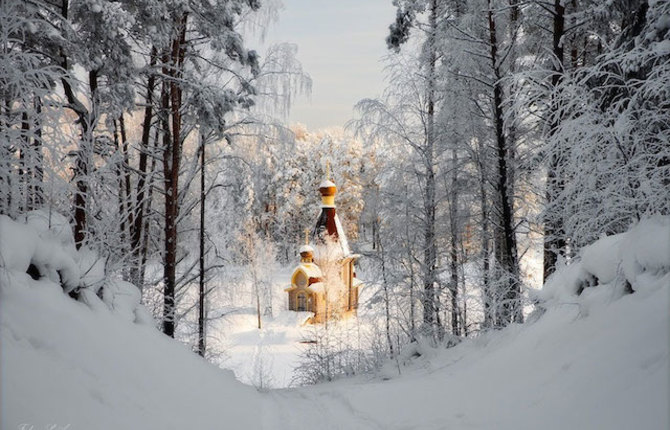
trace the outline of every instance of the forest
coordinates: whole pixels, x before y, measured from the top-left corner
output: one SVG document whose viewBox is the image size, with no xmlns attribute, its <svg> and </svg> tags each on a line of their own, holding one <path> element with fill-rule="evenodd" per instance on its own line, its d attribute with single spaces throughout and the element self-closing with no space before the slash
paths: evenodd
<svg viewBox="0 0 670 430">
<path fill-rule="evenodd" d="M 271 24 L 282 8 L 278 0 L 1 0 L 0 9 L 0 216 L 23 223 L 40 216 L 71 229 L 75 260 L 83 276 L 71 284 L 59 267 L 55 278 L 72 299 L 84 302 L 113 295 L 121 280 L 136 286 L 150 323 L 214 363 L 223 350 L 214 346 L 218 333 L 210 327 L 236 303 L 257 308 L 259 322 L 286 307 L 272 298 L 276 268 L 294 266 L 306 229 L 315 225 L 319 183 L 326 177 L 338 185 L 337 207 L 355 251 L 362 256 L 358 274 L 368 285 L 363 307 L 371 310 L 367 335 L 352 344 L 336 326 L 314 329 L 314 344 L 304 352 L 298 382 L 313 383 L 381 369 L 386 361 L 408 358 L 423 344 L 447 347 L 536 317 L 544 311 L 538 289 L 559 270 L 579 261 L 586 246 L 599 239 L 620 234 L 650 217 L 670 217 L 670 2 L 661 0 L 392 0 L 396 14 L 386 33 L 384 92 L 359 100 L 350 121 L 338 128 L 312 130 L 286 119 L 294 100 L 309 93 L 314 82 L 299 60 L 298 45 L 287 43 L 274 45 L 261 54 L 246 42 Z M 599 283 L 597 276 L 586 279 L 580 289 Z M 625 293 L 636 290 L 626 279 Z"/>
</svg>

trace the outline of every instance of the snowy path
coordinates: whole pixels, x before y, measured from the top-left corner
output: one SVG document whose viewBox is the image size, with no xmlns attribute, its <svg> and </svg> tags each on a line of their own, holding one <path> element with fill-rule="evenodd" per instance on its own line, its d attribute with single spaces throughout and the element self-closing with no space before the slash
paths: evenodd
<svg viewBox="0 0 670 430">
<path fill-rule="evenodd" d="M 184 347 L 150 328 L 123 322 L 109 313 L 95 312 L 62 294 L 60 287 L 46 282 L 37 282 L 24 278 L 13 287 L 0 289 L 0 362 L 1 398 L 0 428 L 15 429 L 26 422 L 38 429 L 54 423 L 72 430 L 136 428 L 148 429 L 227 428 L 294 430 L 307 429 L 469 429 L 486 430 L 515 429 L 668 429 L 668 390 L 669 288 L 633 294 L 611 303 L 591 307 L 588 316 L 580 314 L 576 305 L 554 308 L 534 324 L 514 326 L 490 336 L 477 338 L 404 368 L 402 375 L 386 381 L 370 376 L 307 387 L 261 393 L 234 380 L 231 373 L 208 364 Z M 265 346 L 278 337 L 276 333 L 264 339 Z"/>
<path fill-rule="evenodd" d="M 263 410 L 265 411 L 262 424 L 264 429 L 280 428 L 285 429 L 304 429 L 317 427 L 325 429 L 353 429 L 358 428 L 373 429 L 382 429 L 387 428 L 360 408 L 353 405 L 341 392 L 327 388 L 321 390 L 317 389 L 304 388 L 295 390 L 287 390 L 268 393 L 264 400 Z"/>
</svg>

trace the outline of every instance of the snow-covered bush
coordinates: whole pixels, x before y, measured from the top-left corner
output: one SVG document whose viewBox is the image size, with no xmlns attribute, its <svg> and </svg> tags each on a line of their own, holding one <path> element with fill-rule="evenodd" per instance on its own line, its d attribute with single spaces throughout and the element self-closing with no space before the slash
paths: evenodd
<svg viewBox="0 0 670 430">
<path fill-rule="evenodd" d="M 4 280 L 12 276 L 29 274 L 36 282 L 50 282 L 61 286 L 64 292 L 84 303 L 93 310 L 108 309 L 125 320 L 142 324 L 153 325 L 153 321 L 147 310 L 140 303 L 141 296 L 138 288 L 127 282 L 107 277 L 104 261 L 95 250 L 85 246 L 76 250 L 70 225 L 67 219 L 59 213 L 40 210 L 30 212 L 19 217 L 16 221 L 5 215 L 0 215 L 0 274 L 1 286 L 5 289 Z"/>
<path fill-rule="evenodd" d="M 302 342 L 305 346 L 300 355 L 300 361 L 294 372 L 292 383 L 298 385 L 307 385 L 320 383 L 365 373 L 373 370 L 376 363 L 371 354 L 366 348 L 362 348 L 361 326 L 351 325 L 345 320 L 339 321 L 331 321 L 326 324 L 315 324 L 310 326 L 309 331 Z"/>
<path fill-rule="evenodd" d="M 591 303 L 613 300 L 628 292 L 645 292 L 670 286 L 670 216 L 655 216 L 642 220 L 624 233 L 604 237 L 583 248 L 578 258 L 571 264 L 565 265 L 549 278 L 541 291 L 537 294 L 537 298 L 544 304 L 574 302 L 584 305 Z"/>
</svg>

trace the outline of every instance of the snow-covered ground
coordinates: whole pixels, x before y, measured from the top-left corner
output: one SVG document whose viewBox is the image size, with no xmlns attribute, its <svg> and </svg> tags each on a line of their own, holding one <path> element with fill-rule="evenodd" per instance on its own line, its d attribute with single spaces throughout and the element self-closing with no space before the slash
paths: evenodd
<svg viewBox="0 0 670 430">
<path fill-rule="evenodd" d="M 305 312 L 300 313 L 287 310 L 285 288 L 290 282 L 290 278 L 293 267 L 273 267 L 268 272 L 268 294 L 271 294 L 272 314 L 267 316 L 264 308 L 261 318 L 261 329 L 258 328 L 257 311 L 255 305 L 255 298 L 250 279 L 244 276 L 243 268 L 235 267 L 228 278 L 215 279 L 215 284 L 222 286 L 210 295 L 208 303 L 210 316 L 215 316 L 209 323 L 207 328 L 208 350 L 212 356 L 211 360 L 222 368 L 232 370 L 238 380 L 246 384 L 265 389 L 270 388 L 283 388 L 291 385 L 295 368 L 298 364 L 308 329 L 302 324 L 313 314 Z"/>
<path fill-rule="evenodd" d="M 218 333 L 211 338 L 217 340 L 216 349 L 224 351 L 223 356 L 217 361 L 222 368 L 232 370 L 240 382 L 260 388 L 283 388 L 292 385 L 294 370 L 299 364 L 301 352 L 304 346 L 301 342 L 308 337 L 307 328 L 301 324 L 312 314 L 304 312 L 277 311 L 273 317 L 263 317 L 262 329 L 257 329 L 257 316 L 254 309 L 240 309 L 212 324 L 209 331 Z"/>
<path fill-rule="evenodd" d="M 422 355 L 403 368 L 389 363 L 381 373 L 321 385 L 260 392 L 236 380 L 231 372 L 217 368 L 141 321 L 131 321 L 110 308 L 82 303 L 69 298 L 53 280 L 45 278 L 35 281 L 12 265 L 0 264 L 0 428 L 5 429 L 30 428 L 109 429 L 181 429 L 186 428 L 305 429 L 317 427 L 331 429 L 665 429 L 669 427 L 670 253 L 670 224 L 667 219 L 639 226 L 622 237 L 596 242 L 579 262 L 561 270 L 541 293 L 547 310 L 541 317 L 466 341 L 451 349 L 421 349 Z M 264 344 L 270 358 L 297 340 L 297 333 L 278 333 L 277 328 L 291 325 L 280 312 L 264 331 L 254 331 L 252 313 L 235 316 L 245 320 L 250 329 L 233 333 L 227 341 L 247 345 L 246 359 L 242 347 L 228 359 L 248 361 L 259 355 L 254 345 Z M 599 281 L 576 296 L 584 281 L 596 275 Z M 14 248 L 0 245 L 3 261 L 9 261 Z M 626 279 L 636 293 L 624 294 Z"/>
<path fill-rule="evenodd" d="M 270 393 L 271 401 L 267 403 L 277 428 L 310 428 L 307 423 L 319 422 L 324 428 L 439 429 L 667 429 L 668 423 L 668 288 L 644 297 L 631 295 L 593 313 L 587 318 L 580 318 L 578 307 L 568 305 L 552 310 L 534 324 L 510 327 L 502 332 L 466 342 L 452 349 L 435 352 L 430 358 L 421 360 L 412 369 L 400 369 L 404 373 L 388 381 L 362 378 L 305 388 Z M 300 413 L 295 412 L 295 405 L 306 405 L 300 407 Z"/>
<path fill-rule="evenodd" d="M 238 380 L 246 384 L 265 390 L 269 388 L 285 388 L 298 385 L 296 378 L 296 370 L 301 364 L 302 356 L 307 347 L 306 342 L 314 338 L 313 326 L 305 323 L 312 313 L 288 311 L 286 304 L 286 294 L 283 290 L 290 279 L 290 270 L 280 269 L 274 272 L 272 290 L 274 294 L 272 316 L 262 315 L 262 328 L 258 329 L 257 313 L 255 307 L 243 306 L 218 308 L 216 313 L 225 315 L 210 322 L 208 326 L 208 347 L 210 352 L 215 352 L 212 360 L 222 368 L 232 370 Z M 375 317 L 375 310 L 362 307 L 359 311 L 359 318 L 352 317 L 342 321 L 330 323 L 333 331 L 340 334 L 338 340 L 352 346 L 356 346 L 364 335 L 370 332 Z M 362 294 L 363 300 L 367 296 Z"/>
</svg>

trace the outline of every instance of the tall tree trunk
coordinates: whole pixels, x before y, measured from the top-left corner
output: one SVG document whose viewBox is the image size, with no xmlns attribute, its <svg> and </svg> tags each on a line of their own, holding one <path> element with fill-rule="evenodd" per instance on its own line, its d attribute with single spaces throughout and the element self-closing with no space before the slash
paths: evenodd
<svg viewBox="0 0 670 430">
<path fill-rule="evenodd" d="M 198 331 L 198 351 L 200 355 L 204 357 L 206 345 L 205 344 L 205 278 L 205 198 L 206 200 L 205 183 L 206 151 L 205 144 L 205 136 L 201 134 L 201 143 L 200 148 L 201 152 L 200 181 L 200 218 L 199 241 L 199 298 Z"/>
<path fill-rule="evenodd" d="M 163 279 L 164 287 L 163 332 L 169 336 L 174 337 L 175 321 L 174 322 L 175 308 L 176 259 L 177 245 L 177 231 L 176 222 L 177 200 L 176 191 L 178 174 L 173 163 L 172 152 L 176 151 L 176 145 L 172 140 L 169 126 L 168 111 L 170 107 L 168 83 L 163 83 L 162 108 L 166 112 L 162 114 L 163 132 L 163 159 L 165 194 L 164 201 L 165 207 L 164 236 L 165 240 L 164 259 L 164 272 Z"/>
<path fill-rule="evenodd" d="M 407 184 L 405 187 L 405 234 L 407 257 L 407 262 L 409 269 L 410 284 L 409 287 L 410 315 L 410 333 L 411 341 L 416 340 L 416 318 L 414 290 L 415 290 L 415 284 L 414 259 L 412 253 L 410 237 L 410 231 L 409 196 Z"/>
<path fill-rule="evenodd" d="M 13 190 L 12 178 L 13 176 L 13 148 L 8 145 L 0 145 L 0 189 L 6 191 L 0 194 L 2 201 L 0 201 L 0 210 L 7 214 L 13 214 L 12 206 L 13 202 L 12 196 Z M 0 123 L 0 132 L 8 129 L 11 125 L 10 116 L 11 118 L 11 102 L 7 97 L 0 107 L 0 112 L 2 120 Z"/>
<path fill-rule="evenodd" d="M 87 180 L 90 150 L 89 150 L 91 134 L 92 119 L 89 112 L 81 101 L 76 98 L 72 87 L 68 78 L 64 77 L 61 80 L 63 86 L 63 90 L 69 105 L 69 108 L 74 111 L 77 116 L 77 121 L 81 128 L 81 134 L 79 146 L 75 161 L 73 178 L 76 188 L 74 198 L 74 236 L 75 246 L 79 249 L 85 240 L 86 222 L 86 210 Z M 91 99 L 94 104 L 94 89 L 97 89 L 97 77 L 94 72 L 89 72 L 89 86 L 91 89 Z M 61 15 L 63 18 L 63 22 L 67 22 L 69 11 L 69 0 L 62 0 L 61 5 Z M 68 59 L 64 51 L 61 51 L 61 66 L 63 70 L 68 71 L 69 67 Z"/>
<path fill-rule="evenodd" d="M 125 210 L 123 219 L 128 225 L 129 232 L 133 224 L 133 212 L 130 207 L 131 195 L 131 179 L 130 170 L 129 147 L 125 124 L 124 114 L 122 113 L 119 118 L 119 123 L 121 142 L 121 152 L 123 164 L 122 167 L 122 175 L 123 181 L 122 186 L 124 189 L 125 202 L 124 203 Z"/>
<path fill-rule="evenodd" d="M 480 179 L 480 208 L 482 213 L 481 226 L 482 230 L 481 237 L 482 280 L 482 286 L 484 306 L 484 321 L 483 325 L 486 330 L 494 326 L 494 316 L 495 309 L 492 306 L 492 297 L 491 286 L 489 280 L 490 263 L 489 237 L 488 197 L 486 193 L 484 167 L 482 161 L 479 161 Z"/>
<path fill-rule="evenodd" d="M 169 336 L 174 337 L 175 321 L 174 322 L 175 310 L 176 259 L 177 243 L 177 231 L 176 224 L 178 172 L 173 164 L 172 153 L 176 151 L 176 145 L 172 140 L 169 124 L 170 94 L 170 84 L 164 81 L 162 91 L 162 122 L 164 186 L 165 191 L 164 204 L 165 215 L 164 228 L 164 272 L 163 279 L 164 287 L 163 332 Z M 170 73 L 166 69 L 164 72 Z"/>
<path fill-rule="evenodd" d="M 149 246 L 149 233 L 151 217 L 150 217 L 153 199 L 154 181 L 154 175 L 156 172 L 157 158 L 155 155 L 156 149 L 159 145 L 160 128 L 156 126 L 152 149 L 151 166 L 149 170 L 146 183 L 147 193 L 146 199 L 143 199 L 144 211 L 140 251 L 139 276 L 139 285 L 144 286 L 145 282 L 146 263 L 148 258 Z M 140 290 L 143 291 L 141 286 Z"/>
<path fill-rule="evenodd" d="M 176 272 L 178 241 L 177 223 L 179 211 L 179 177 L 182 141 L 181 130 L 181 88 L 178 81 L 181 77 L 181 70 L 183 62 L 187 14 L 182 14 L 177 21 L 178 34 L 172 42 L 171 51 L 164 56 L 163 73 L 170 78 L 163 81 L 162 99 L 163 117 L 163 142 L 164 148 L 163 157 L 165 192 L 165 223 L 164 230 L 165 240 L 164 289 L 163 332 L 170 337 L 174 337 L 176 323 L 175 318 L 175 308 Z"/>
<path fill-rule="evenodd" d="M 32 147 L 32 153 L 34 157 L 33 168 L 33 184 L 31 209 L 37 209 L 44 205 L 44 200 L 43 184 L 44 176 L 44 159 L 42 151 L 42 102 L 40 97 L 36 96 L 34 100 L 34 106 L 36 115 L 34 137 Z"/>
<path fill-rule="evenodd" d="M 116 166 L 117 186 L 118 184 L 117 201 L 120 224 L 119 227 L 119 234 L 122 244 L 127 239 L 126 230 L 125 214 L 126 212 L 125 207 L 126 199 L 122 168 L 123 170 L 122 161 L 119 161 L 119 162 Z M 121 155 L 122 149 L 122 144 L 120 143 L 119 132 L 119 121 L 114 119 L 113 124 L 114 129 L 113 131 L 113 135 L 115 147 L 121 159 L 124 157 Z M 126 277 L 124 269 L 124 278 Z"/>
<path fill-rule="evenodd" d="M 135 198 L 131 240 L 131 248 L 134 256 L 130 275 L 133 282 L 143 291 L 142 260 L 143 248 L 142 244 L 145 233 L 145 214 L 149 206 L 145 200 L 148 185 L 147 182 L 147 164 L 149 152 L 150 135 L 152 127 L 153 117 L 153 100 L 156 84 L 156 75 L 153 70 L 157 61 L 157 52 L 155 47 L 151 47 L 150 70 L 147 80 L 147 90 L 145 98 L 145 104 L 139 155 L 138 175 Z M 156 158 L 152 157 L 152 164 Z"/>
<path fill-rule="evenodd" d="M 450 280 L 451 312 L 451 322 L 452 334 L 456 336 L 460 335 L 459 321 L 458 286 L 459 282 L 458 269 L 458 209 L 458 188 L 457 190 L 458 172 L 457 165 L 458 161 L 458 157 L 456 148 L 452 148 L 452 166 L 450 190 L 450 200 L 449 204 L 450 214 L 450 269 L 451 273 Z"/>
<path fill-rule="evenodd" d="M 425 218 L 424 235 L 424 276 L 423 317 L 424 329 L 432 338 L 437 334 L 435 325 L 437 315 L 435 290 L 437 254 L 435 236 L 436 205 L 435 192 L 434 152 L 435 136 L 434 124 L 435 102 L 435 72 L 437 59 L 436 48 L 437 8 L 437 0 L 431 0 L 429 15 L 429 33 L 427 43 L 429 52 L 427 94 L 426 142 L 425 155 L 426 181 L 424 193 L 424 214 Z"/>
<path fill-rule="evenodd" d="M 76 188 L 74 198 L 74 238 L 76 249 L 80 248 L 86 239 L 87 215 L 88 174 L 92 156 L 93 134 L 97 120 L 97 98 L 98 76 L 97 71 L 91 70 L 88 75 L 90 95 L 90 110 L 77 98 L 71 85 L 68 77 L 61 78 L 64 93 L 68 102 L 68 106 L 77 116 L 77 122 L 81 128 L 79 147 L 76 154 L 73 177 Z M 63 23 L 67 22 L 69 13 L 69 0 L 61 0 L 61 15 L 63 19 Z M 69 62 L 66 54 L 61 49 L 60 56 L 60 65 L 64 71 L 69 71 Z"/>
<path fill-rule="evenodd" d="M 520 286 L 518 276 L 515 233 L 513 225 L 513 212 L 509 190 L 509 169 L 508 164 L 509 152 L 504 130 L 503 91 L 501 80 L 501 73 L 498 54 L 498 45 L 495 20 L 492 9 L 491 0 L 488 0 L 488 18 L 490 42 L 490 53 L 493 72 L 493 120 L 495 131 L 495 139 L 497 178 L 496 183 L 496 200 L 499 206 L 499 216 L 498 231 L 495 237 L 497 242 L 496 251 L 496 262 L 503 273 L 499 274 L 504 278 L 502 295 L 501 318 L 503 324 L 507 324 L 513 321 L 521 322 L 523 318 L 521 311 L 520 294 Z"/>
<path fill-rule="evenodd" d="M 387 342 L 389 349 L 389 356 L 392 360 L 395 356 L 391 333 L 390 322 L 391 317 L 390 314 L 390 298 L 388 289 L 388 285 L 386 271 L 386 267 L 385 256 L 384 252 L 383 247 L 380 243 L 377 249 L 380 257 L 381 262 L 382 276 L 382 283 L 384 295 L 385 324 L 385 329 Z"/>
<path fill-rule="evenodd" d="M 546 215 L 544 221 L 543 279 L 546 280 L 554 272 L 559 255 L 564 255 L 566 246 L 565 235 L 562 225 L 562 220 L 554 210 Z M 564 56 L 563 39 L 565 28 L 565 9 L 562 0 L 554 0 L 553 21 L 553 41 L 552 48 L 554 69 L 551 78 L 551 88 L 555 90 L 561 79 L 564 66 Z M 560 168 L 560 148 L 552 148 L 547 172 L 546 189 L 546 203 L 549 208 L 564 188 L 564 183 L 561 177 Z M 549 126 L 548 134 L 551 138 L 559 124 L 557 118 L 553 116 L 555 118 Z M 552 91 L 550 108 L 553 113 L 557 110 L 556 91 Z"/>
<path fill-rule="evenodd" d="M 79 147 L 76 153 L 76 157 L 74 173 L 74 180 L 76 184 L 74 211 L 74 236 L 75 244 L 78 250 L 83 245 L 86 239 L 87 223 L 87 206 L 89 186 L 88 186 L 90 170 L 92 163 L 94 140 L 94 132 L 97 121 L 97 113 L 98 73 L 95 69 L 88 73 L 90 96 L 91 94 L 91 105 L 90 110 L 83 110 L 79 117 L 79 121 L 82 131 Z"/>
<path fill-rule="evenodd" d="M 25 212 L 29 206 L 30 195 L 31 175 L 29 150 L 30 146 L 30 125 L 27 111 L 25 106 L 21 116 L 21 132 L 23 141 L 19 147 L 19 162 L 18 166 L 19 180 L 19 194 L 21 197 L 19 209 L 20 212 Z"/>
</svg>

